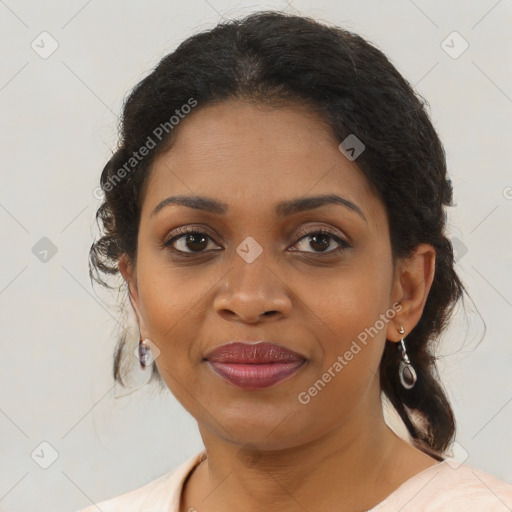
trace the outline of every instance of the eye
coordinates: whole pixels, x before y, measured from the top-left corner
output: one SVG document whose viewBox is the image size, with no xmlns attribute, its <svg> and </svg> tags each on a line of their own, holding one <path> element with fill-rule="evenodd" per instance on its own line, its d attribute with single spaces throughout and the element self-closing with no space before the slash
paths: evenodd
<svg viewBox="0 0 512 512">
<path fill-rule="evenodd" d="M 188 254 L 199 253 L 206 253 L 210 243 L 215 241 L 205 232 L 192 227 L 185 227 L 175 230 L 170 238 L 161 245 L 165 248 L 168 247 L 174 252 Z M 316 229 L 304 234 L 293 246 L 297 246 L 302 242 L 306 249 L 299 249 L 300 252 L 325 253 L 333 253 L 352 247 L 348 243 L 336 234 L 326 229 Z M 332 242 L 338 243 L 338 248 L 328 249 L 332 246 Z M 307 251 L 307 244 L 308 242 L 313 251 Z M 299 232 L 297 236 L 303 234 Z"/>
<path fill-rule="evenodd" d="M 172 251 L 179 253 L 203 253 L 207 247 L 210 241 L 213 242 L 213 240 L 207 233 L 200 231 L 196 228 L 184 227 L 186 228 L 181 228 L 175 231 L 173 236 L 162 244 L 163 247 L 170 247 Z"/>
<path fill-rule="evenodd" d="M 341 251 L 351 247 L 346 241 L 334 233 L 326 229 L 316 229 L 304 235 L 295 245 L 299 244 L 304 241 L 304 245 L 309 243 L 309 247 L 313 248 L 313 251 L 304 250 L 304 252 L 323 253 L 331 253 Z M 331 245 L 332 241 L 336 242 L 340 246 L 331 250 L 327 250 Z"/>
</svg>

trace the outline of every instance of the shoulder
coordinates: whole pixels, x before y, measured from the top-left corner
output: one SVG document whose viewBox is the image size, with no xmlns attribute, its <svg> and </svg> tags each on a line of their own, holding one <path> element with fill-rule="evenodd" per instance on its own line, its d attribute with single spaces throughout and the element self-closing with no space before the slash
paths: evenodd
<svg viewBox="0 0 512 512">
<path fill-rule="evenodd" d="M 420 510 L 426 512 L 449 512 L 462 510 L 466 512 L 509 512 L 512 508 L 512 485 L 482 470 L 466 464 L 461 464 L 453 459 L 448 458 L 441 463 L 434 465 L 408 480 L 386 499 L 371 510 L 371 512 L 394 512 L 398 509 L 402 512 L 416 512 Z"/>
<path fill-rule="evenodd" d="M 482 470 L 466 464 L 451 463 L 451 459 L 447 459 L 440 467 L 436 482 L 433 487 L 443 492 L 436 496 L 436 501 L 441 505 L 457 510 L 457 506 L 464 506 L 466 511 L 481 510 L 488 512 L 504 512 L 512 509 L 512 485 Z"/>
<path fill-rule="evenodd" d="M 80 510 L 77 512 L 96 512 L 100 510 L 104 512 L 153 512 L 156 510 L 167 510 L 171 511 L 178 510 L 179 501 L 183 482 L 195 466 L 204 458 L 205 452 L 203 451 L 186 460 L 173 470 L 140 487 L 113 498 L 102 501 Z"/>
</svg>

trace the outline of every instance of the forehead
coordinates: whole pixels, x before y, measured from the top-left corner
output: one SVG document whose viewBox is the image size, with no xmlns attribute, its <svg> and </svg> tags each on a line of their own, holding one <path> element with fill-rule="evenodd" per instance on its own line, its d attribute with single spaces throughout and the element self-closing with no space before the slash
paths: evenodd
<svg viewBox="0 0 512 512">
<path fill-rule="evenodd" d="M 270 210 L 270 205 L 285 199 L 325 193 L 337 193 L 359 205 L 369 216 L 382 215 L 382 206 L 370 190 L 366 177 L 355 164 L 347 159 L 338 149 L 339 142 L 330 128 L 316 113 L 304 107 L 273 108 L 236 100 L 231 100 L 216 105 L 199 108 L 180 122 L 172 148 L 158 157 L 153 164 L 143 206 L 143 215 L 148 216 L 157 203 L 171 195 L 183 194 L 215 197 L 233 206 L 233 210 L 243 206 L 258 210 Z"/>
</svg>

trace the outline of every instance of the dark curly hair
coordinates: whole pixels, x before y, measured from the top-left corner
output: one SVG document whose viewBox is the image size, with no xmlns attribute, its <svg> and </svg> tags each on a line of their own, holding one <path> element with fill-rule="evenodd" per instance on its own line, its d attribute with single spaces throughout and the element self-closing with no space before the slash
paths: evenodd
<svg viewBox="0 0 512 512">
<path fill-rule="evenodd" d="M 331 27 L 309 18 L 268 11 L 252 14 L 240 20 L 231 20 L 188 38 L 175 51 L 164 57 L 150 74 L 134 87 L 124 104 L 118 147 L 100 175 L 104 199 L 96 214 L 96 221 L 103 226 L 101 236 L 89 249 L 89 272 L 92 280 L 111 288 L 101 276 L 118 275 L 118 260 L 123 253 L 136 265 L 137 239 L 141 207 L 152 163 L 158 155 L 170 148 L 179 125 L 170 127 L 169 119 L 193 99 L 199 108 L 233 98 L 278 106 L 297 104 L 308 105 L 322 116 L 340 141 L 354 133 L 366 146 L 356 163 L 387 210 L 393 259 L 411 255 L 418 244 L 427 243 L 436 249 L 435 275 L 420 321 L 408 335 L 408 353 L 419 377 L 413 389 L 403 389 L 398 378 L 399 352 L 396 344 L 387 340 L 380 367 L 380 388 L 401 417 L 416 446 L 439 460 L 455 436 L 455 420 L 450 404 L 439 382 L 434 347 L 456 304 L 466 291 L 454 268 L 453 248 L 444 231 L 446 220 L 445 205 L 453 206 L 451 181 L 447 177 L 444 149 L 426 111 L 427 101 L 420 97 L 380 50 L 358 35 L 337 27 Z M 114 379 L 121 384 L 121 353 L 127 340 L 126 332 L 120 336 L 114 358 Z M 155 147 L 144 158 L 135 160 L 133 154 L 148 143 L 150 137 Z M 155 128 L 167 125 L 164 136 L 155 137 Z M 163 382 L 154 364 L 152 376 Z"/>
</svg>

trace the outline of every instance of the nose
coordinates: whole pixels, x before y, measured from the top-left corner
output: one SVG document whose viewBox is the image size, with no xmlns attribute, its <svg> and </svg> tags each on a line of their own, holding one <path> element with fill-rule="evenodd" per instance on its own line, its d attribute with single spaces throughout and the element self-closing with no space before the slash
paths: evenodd
<svg viewBox="0 0 512 512">
<path fill-rule="evenodd" d="M 254 324 L 266 321 L 273 321 L 290 315 L 292 307 L 290 295 L 284 276 L 280 276 L 276 270 L 269 268 L 264 257 L 261 256 L 251 263 L 245 262 L 242 258 L 234 263 L 233 267 L 224 278 L 214 300 L 214 308 L 216 312 L 227 320 L 250 324 Z"/>
</svg>

